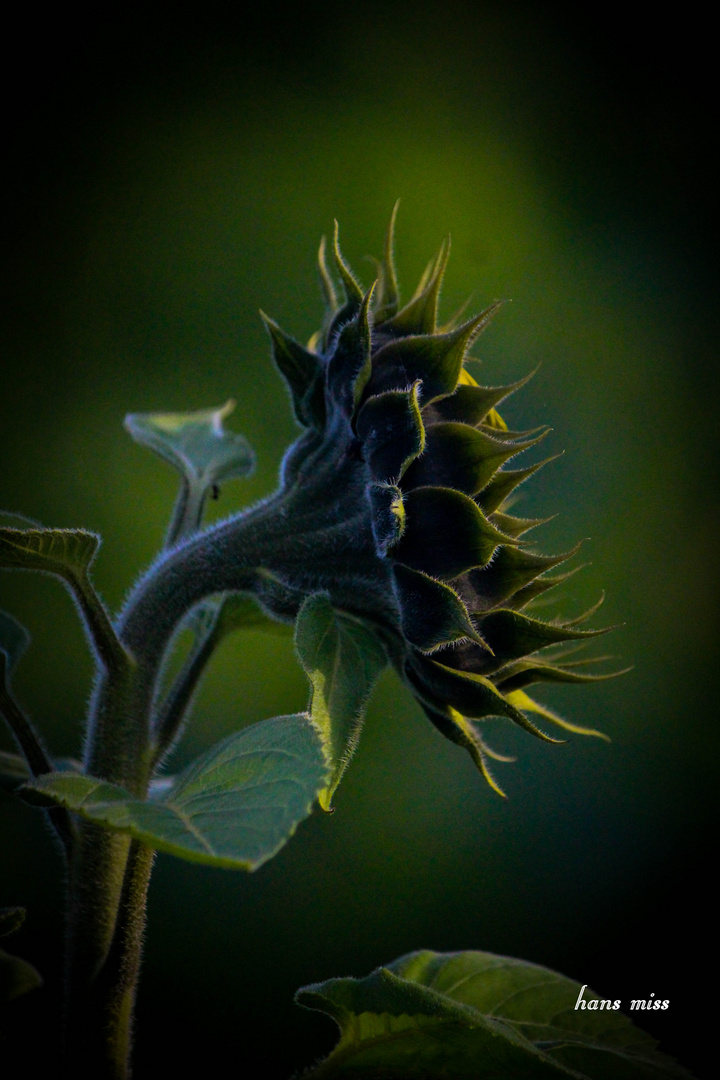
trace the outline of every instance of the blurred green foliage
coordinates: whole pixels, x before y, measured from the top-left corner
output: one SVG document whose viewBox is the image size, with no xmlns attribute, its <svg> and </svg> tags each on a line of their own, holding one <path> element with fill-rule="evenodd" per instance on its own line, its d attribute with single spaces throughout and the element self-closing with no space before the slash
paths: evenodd
<svg viewBox="0 0 720 1080">
<path fill-rule="evenodd" d="M 524 489 L 522 512 L 560 515 L 537 534 L 543 551 L 563 551 L 583 537 L 588 567 L 564 589 L 563 611 L 577 613 L 606 588 L 605 620 L 624 623 L 611 642 L 633 673 L 575 695 L 553 687 L 543 700 L 613 738 L 613 746 L 578 739 L 549 750 L 499 724 L 495 743 L 520 757 L 500 775 L 508 802 L 490 792 L 464 754 L 437 736 L 390 675 L 375 694 L 355 761 L 336 796 L 334 817 L 314 814 L 278 858 L 252 876 L 203 869 L 161 855 L 151 889 L 146 966 L 140 996 L 136 1075 L 197 1060 L 211 1037 L 221 1050 L 256 1048 L 272 1076 L 284 1076 L 333 1044 L 331 1026 L 291 1005 L 296 986 L 334 976 L 360 974 L 411 949 L 486 949 L 549 965 L 613 998 L 658 994 L 672 1007 L 647 1025 L 667 1050 L 694 1063 L 687 1037 L 695 997 L 694 956 L 705 947 L 704 857 L 716 735 L 709 708 L 717 574 L 712 431 L 717 372 L 711 357 L 708 192 L 702 112 L 686 120 L 704 69 L 682 84 L 660 62 L 670 38 L 622 44 L 607 22 L 563 18 L 563 9 L 452 2 L 441 7 L 371 6 L 356 16 L 317 8 L 256 33 L 236 17 L 137 25 L 109 16 L 76 32 L 74 20 L 26 36 L 27 84 L 14 87 L 15 123 L 8 175 L 3 394 L 0 401 L 1 505 L 52 526 L 90 528 L 104 536 L 94 578 L 113 609 L 160 547 L 175 493 L 176 475 L 130 441 L 121 424 L 125 413 L 206 408 L 237 398 L 230 426 L 247 437 L 259 457 L 253 477 L 226 485 L 210 511 L 221 516 L 272 491 L 281 454 L 297 430 L 257 312 L 260 305 L 300 340 L 314 332 L 322 310 L 314 263 L 318 238 L 339 218 L 344 250 L 358 271 L 364 254 L 379 253 L 389 210 L 400 195 L 397 256 L 405 296 L 448 231 L 454 242 L 441 309 L 447 316 L 473 291 L 473 310 L 499 297 L 514 299 L 475 346 L 481 382 L 510 382 L 543 363 L 533 382 L 505 409 L 512 426 L 553 425 L 542 451 L 567 450 Z M 75 754 L 92 671 L 72 604 L 54 580 L 3 574 L 0 603 L 30 627 L 34 641 L 16 676 L 17 694 L 40 724 L 55 755 Z M 288 640 L 250 632 L 227 641 L 203 688 L 175 763 L 180 765 L 238 726 L 306 707 L 309 689 Z M 44 975 L 47 987 L 12 1006 L 15 1037 L 55 1001 L 61 950 L 59 860 L 36 812 L 1 796 L 0 904 L 26 905 L 29 917 L 16 946 Z M 679 55 L 688 59 L 699 42 L 682 38 Z"/>
</svg>

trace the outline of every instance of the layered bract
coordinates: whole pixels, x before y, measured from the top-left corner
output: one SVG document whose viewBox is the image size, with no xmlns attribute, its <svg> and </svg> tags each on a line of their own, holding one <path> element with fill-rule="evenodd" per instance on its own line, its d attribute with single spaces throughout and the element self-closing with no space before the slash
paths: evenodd
<svg viewBox="0 0 720 1080">
<path fill-rule="evenodd" d="M 547 575 L 575 552 L 552 556 L 538 554 L 527 545 L 524 535 L 541 522 L 508 513 L 509 497 L 544 461 L 518 468 L 511 463 L 515 456 L 539 442 L 547 431 L 510 432 L 495 407 L 527 380 L 499 387 L 480 386 L 464 367 L 470 347 L 501 305 L 497 302 L 474 317 L 437 326 L 438 298 L 450 247 L 446 243 L 429 265 L 413 297 L 401 307 L 393 260 L 393 222 L 375 284 L 365 292 L 340 253 L 336 230 L 332 250 L 334 268 L 343 288 L 341 300 L 327 264 L 324 240 L 318 258 L 328 308 L 323 327 L 305 348 L 265 316 L 276 363 L 290 388 L 295 416 L 305 430 L 285 455 L 281 476 L 289 530 L 306 552 L 314 543 L 322 565 L 304 582 L 299 559 L 296 574 L 269 575 L 262 601 L 277 614 L 291 615 L 304 588 L 325 588 L 334 604 L 376 625 L 392 662 L 439 731 L 467 749 L 494 787 L 487 759 L 496 756 L 482 739 L 477 722 L 489 717 L 505 717 L 542 739 L 553 741 L 528 716 L 533 714 L 573 732 L 598 734 L 565 721 L 527 695 L 528 686 L 543 682 L 581 683 L 606 676 L 583 672 L 585 660 L 569 659 L 569 651 L 601 631 L 577 629 L 583 619 L 543 621 L 526 612 L 531 602 L 570 574 Z"/>
</svg>

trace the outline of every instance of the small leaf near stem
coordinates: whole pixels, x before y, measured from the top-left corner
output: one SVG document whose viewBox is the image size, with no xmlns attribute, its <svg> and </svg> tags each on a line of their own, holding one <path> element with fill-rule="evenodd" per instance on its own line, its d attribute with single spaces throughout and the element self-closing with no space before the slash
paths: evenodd
<svg viewBox="0 0 720 1080">
<path fill-rule="evenodd" d="M 356 748 L 364 717 L 364 709 L 375 681 L 387 663 L 387 656 L 374 631 L 358 619 L 334 609 L 326 596 L 317 594 L 308 598 L 297 617 L 295 640 L 298 655 L 312 686 L 310 716 L 319 733 L 330 770 L 330 781 L 320 794 L 319 803 L 324 810 L 330 810 L 332 797 Z"/>
<path fill-rule="evenodd" d="M 220 481 L 247 476 L 255 467 L 255 456 L 245 437 L 223 429 L 223 421 L 234 409 L 235 403 L 230 399 L 223 407 L 179 413 L 128 414 L 125 421 L 126 428 L 137 442 L 151 449 L 180 472 L 181 482 L 165 544 L 167 550 L 200 530 L 205 503 L 210 492 L 217 499 Z M 179 732 L 195 691 L 214 652 L 222 639 L 232 628 L 222 613 L 227 611 L 227 600 L 221 597 L 207 599 L 195 609 L 186 621 L 194 630 L 195 640 L 179 674 L 155 714 L 152 725 L 154 739 L 153 764 L 157 763 L 171 747 Z"/>
<path fill-rule="evenodd" d="M 0 528 L 0 568 L 42 571 L 60 577 L 70 588 L 82 613 L 88 640 L 108 673 L 117 673 L 126 670 L 131 661 L 115 633 L 106 610 L 90 580 L 89 569 L 100 543 L 99 537 L 85 530 Z"/>
<path fill-rule="evenodd" d="M 231 399 L 222 407 L 183 413 L 128 414 L 124 424 L 135 441 L 152 449 L 180 472 L 182 481 L 165 544 L 170 547 L 196 532 L 200 526 L 204 507 L 208 494 L 217 490 L 220 483 L 228 479 L 247 476 L 254 468 L 255 456 L 247 440 L 239 434 L 223 430 L 223 420 L 234 410 L 235 404 Z"/>
</svg>

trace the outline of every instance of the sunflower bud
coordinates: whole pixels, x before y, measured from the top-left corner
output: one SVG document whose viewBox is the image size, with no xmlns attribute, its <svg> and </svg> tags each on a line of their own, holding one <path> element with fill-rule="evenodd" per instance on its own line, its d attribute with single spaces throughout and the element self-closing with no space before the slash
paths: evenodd
<svg viewBox="0 0 720 1080">
<path fill-rule="evenodd" d="M 281 580 L 300 597 L 313 589 L 328 594 L 334 606 L 375 627 L 393 664 L 439 731 L 468 750 L 490 783 L 499 791 L 488 767 L 488 757 L 500 757 L 486 746 L 477 723 L 489 717 L 506 717 L 540 739 L 556 742 L 537 725 L 531 715 L 572 732 L 599 734 L 566 722 L 529 696 L 526 689 L 537 682 L 581 683 L 609 676 L 589 673 L 569 653 L 602 631 L 577 629 L 578 620 L 541 621 L 528 611 L 531 602 L 570 575 L 548 573 L 576 553 L 546 556 L 529 549 L 523 536 L 541 522 L 509 514 L 509 500 L 514 490 L 547 462 L 514 468 L 514 458 L 538 443 L 548 431 L 512 432 L 496 407 L 528 380 L 494 387 L 480 386 L 465 368 L 470 348 L 501 306 L 497 301 L 476 316 L 437 327 L 438 300 L 450 246 L 443 244 L 410 300 L 401 307 L 393 258 L 393 215 L 376 283 L 364 291 L 341 253 L 336 228 L 332 246 L 333 270 L 328 265 L 325 239 L 320 246 L 320 271 L 327 304 L 323 326 L 306 348 L 265 317 L 276 363 L 290 390 L 295 415 L 304 431 L 286 453 L 282 470 L 284 512 L 296 543 L 312 554 L 312 561 L 279 556 L 272 567 L 275 585 Z M 277 613 L 287 617 L 288 597 L 285 593 Z M 262 598 L 271 610 L 274 598 L 268 593 Z"/>
</svg>

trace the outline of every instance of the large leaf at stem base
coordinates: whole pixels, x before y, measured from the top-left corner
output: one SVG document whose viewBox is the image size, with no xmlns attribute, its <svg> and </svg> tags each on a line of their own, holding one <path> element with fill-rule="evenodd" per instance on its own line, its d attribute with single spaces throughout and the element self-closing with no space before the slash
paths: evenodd
<svg viewBox="0 0 720 1080">
<path fill-rule="evenodd" d="M 296 714 L 263 721 L 229 737 L 202 756 L 166 786 L 156 785 L 147 800 L 136 799 L 121 787 L 82 775 L 46 774 L 24 785 L 23 794 L 32 801 L 51 800 L 102 826 L 127 833 L 148 846 L 193 861 L 221 867 L 254 870 L 275 855 L 309 812 L 319 791 L 326 785 L 327 767 L 317 733 L 305 714 Z"/>
<path fill-rule="evenodd" d="M 340 1042 L 328 1058 L 306 1074 L 308 1080 L 333 1080 L 338 1077 L 428 1080 L 434 1078 L 486 1080 L 517 1080 L 527 1078 L 590 1080 L 688 1080 L 690 1074 L 655 1049 L 656 1043 L 619 1011 L 600 1006 L 599 996 L 557 973 L 527 962 L 482 952 L 440 953 L 425 951 L 408 955 L 362 979 L 336 979 L 300 989 L 296 999 L 301 1005 L 329 1013 L 342 1029 Z M 585 1003 L 596 1002 L 595 1008 L 574 1009 L 582 989 Z"/>
<path fill-rule="evenodd" d="M 330 770 L 330 780 L 319 796 L 320 807 L 329 811 L 332 797 L 355 750 L 362 725 L 364 708 L 375 680 L 387 663 L 386 655 L 374 631 L 355 618 L 333 608 L 328 598 L 320 593 L 306 599 L 297 619 L 295 639 L 298 655 L 312 685 L 311 717 L 320 735 Z"/>
</svg>

